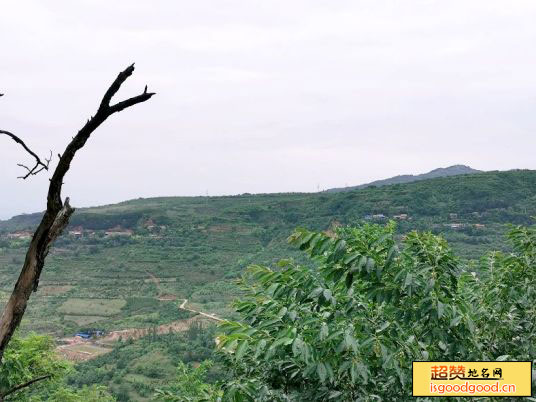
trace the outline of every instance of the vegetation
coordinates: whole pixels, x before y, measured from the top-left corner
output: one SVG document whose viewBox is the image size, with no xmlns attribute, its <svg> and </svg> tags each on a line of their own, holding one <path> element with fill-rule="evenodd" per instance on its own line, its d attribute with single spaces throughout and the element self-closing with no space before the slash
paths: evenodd
<svg viewBox="0 0 536 402">
<path fill-rule="evenodd" d="M 211 197 L 140 199 L 114 205 L 77 211 L 72 218 L 71 228 L 82 226 L 83 234 L 79 236 L 67 234 L 58 240 L 46 263 L 37 293 L 32 298 L 22 323 L 22 333 L 32 330 L 61 336 L 73 334 L 80 326 L 98 325 L 108 330 L 148 326 L 168 322 L 169 318 L 156 315 L 173 304 L 171 299 L 156 300 L 133 319 L 128 304 L 110 314 L 100 312 L 99 300 L 109 299 L 111 304 L 134 298 L 155 299 L 169 294 L 178 301 L 186 297 L 198 308 L 232 318 L 232 311 L 226 306 L 238 294 L 233 282 L 249 264 L 256 263 L 269 265 L 282 258 L 292 257 L 298 260 L 303 257 L 287 246 L 285 238 L 298 225 L 314 230 L 323 230 L 364 220 L 381 222 L 384 218 L 370 216 L 382 214 L 388 218 L 407 213 L 408 219 L 398 221 L 396 239 L 412 230 L 429 230 L 444 237 L 463 260 L 476 260 L 490 250 L 509 250 L 503 239 L 506 223 L 530 224 L 532 215 L 536 215 L 536 172 L 528 171 L 483 173 L 421 181 L 413 183 L 339 193 L 248 195 L 229 197 Z M 0 273 L 0 304 L 5 303 L 16 277 L 16 270 L 23 260 L 28 239 L 8 238 L 6 234 L 34 227 L 40 218 L 36 215 L 0 222 Z M 115 236 L 107 235 L 103 231 L 118 226 L 133 231 L 132 235 Z M 84 314 L 66 309 L 74 299 L 85 299 Z"/>
<path fill-rule="evenodd" d="M 223 393 L 216 385 L 205 383 L 208 370 L 213 366 L 211 360 L 206 360 L 196 367 L 192 367 L 180 362 L 177 368 L 177 375 L 174 383 L 165 387 L 156 390 L 155 397 L 157 400 L 169 402 L 193 402 L 201 400 L 215 402 L 221 400 Z"/>
<path fill-rule="evenodd" d="M 453 254 L 445 240 L 430 233 L 411 232 L 404 239 L 400 250 L 394 238 L 394 223 L 385 226 L 369 225 L 340 228 L 332 238 L 323 233 L 297 230 L 289 240 L 308 254 L 312 264 L 300 265 L 288 260 L 281 261 L 275 269 L 252 265 L 241 280 L 246 296 L 234 304 L 243 319 L 239 322 L 229 322 L 223 325 L 228 334 L 221 337 L 219 345 L 235 378 L 225 386 L 227 400 L 312 401 L 336 400 L 345 401 L 400 400 L 411 394 L 411 361 L 532 360 L 536 354 L 536 309 L 534 305 L 536 286 L 536 229 L 516 227 L 508 234 L 514 250 L 512 254 L 492 253 L 484 258 L 479 273 L 469 272 Z"/>
<path fill-rule="evenodd" d="M 74 372 L 69 375 L 68 382 L 71 386 L 78 388 L 95 385 L 105 385 L 118 401 L 145 400 L 152 397 L 158 389 L 165 390 L 170 381 L 177 378 L 182 381 L 177 375 L 187 368 L 185 364 L 197 364 L 214 357 L 214 349 L 215 327 L 204 328 L 195 325 L 183 334 L 172 333 L 159 335 L 153 334 L 135 341 L 131 340 L 120 342 L 113 351 L 97 358 L 77 365 Z M 212 365 L 204 364 L 202 369 L 197 370 L 195 376 L 202 376 L 204 380 L 213 383 L 223 378 L 222 369 L 218 364 Z"/>
<path fill-rule="evenodd" d="M 119 400 L 149 401 L 158 389 L 161 397 L 175 395 L 181 387 L 176 370 L 209 385 L 202 391 L 220 389 L 215 384 L 223 372 L 233 374 L 222 391 L 247 396 L 249 387 L 264 390 L 266 398 L 295 397 L 304 381 L 311 382 L 318 395 L 346 398 L 341 389 L 367 375 L 366 393 L 379 386 L 389 390 L 407 386 L 407 372 L 404 363 L 415 356 L 456 356 L 464 353 L 487 354 L 491 359 L 516 353 L 507 359 L 534 355 L 532 334 L 530 301 L 535 298 L 525 274 L 531 265 L 532 230 L 519 227 L 510 233 L 511 243 L 503 241 L 507 223 L 530 225 L 536 212 L 536 171 L 510 171 L 451 177 L 338 193 L 247 195 L 228 197 L 209 197 L 140 199 L 114 205 L 77 211 L 65 236 L 59 239 L 47 260 L 37 293 L 32 296 L 20 330 L 21 336 L 33 331 L 64 337 L 89 328 L 111 330 L 130 328 L 149 328 L 190 317 L 191 313 L 178 309 L 184 298 L 193 309 L 210 312 L 238 322 L 228 329 L 230 338 L 247 330 L 256 331 L 238 353 L 243 338 L 228 341 L 223 358 L 227 369 L 212 352 L 214 333 L 209 331 L 193 342 L 179 334 L 154 334 L 132 342 L 121 342 L 109 353 L 78 365 L 67 377 L 72 392 L 100 392 L 94 385 L 103 385 Z M 12 234 L 31 228 L 41 219 L 38 213 L 0 222 L 0 305 L 7 300 L 29 240 Z M 418 257 L 423 249 L 439 258 L 436 298 L 428 300 L 429 311 L 414 310 L 428 290 Z M 306 329 L 296 326 L 296 334 L 270 350 L 281 331 L 291 328 L 289 308 L 294 305 L 300 326 L 311 309 L 313 318 L 323 320 Z M 288 280 L 310 291 L 308 295 L 273 295 L 270 287 Z M 274 311 L 260 308 L 258 322 L 249 310 L 254 292 L 279 307 L 275 318 Z M 364 267 L 352 273 L 352 285 L 345 269 L 362 260 L 342 262 L 357 250 L 367 258 Z M 430 331 L 447 330 L 435 341 L 425 338 L 426 326 L 436 322 Z M 308 252 L 304 254 L 285 241 L 296 226 L 308 227 L 292 236 L 293 243 Z M 325 245 L 331 260 L 310 245 L 313 238 Z M 216 363 L 205 373 L 194 367 L 208 358 Z M 409 338 L 410 322 L 418 322 L 420 338 Z M 311 290 L 307 278 L 322 287 L 322 292 L 309 299 Z M 401 349 L 385 363 L 382 359 L 396 348 L 401 341 L 410 349 Z M 340 341 L 349 333 L 356 342 L 356 353 L 351 338 L 339 353 Z M 228 305 L 237 297 L 244 303 L 237 312 Z M 279 383 L 278 376 L 296 373 L 289 383 Z M 253 263 L 241 287 L 235 281 Z M 258 324 L 276 319 L 281 323 L 260 329 Z M 311 349 L 294 345 L 298 334 Z M 375 226 L 397 216 L 397 225 Z M 373 247 L 364 247 L 371 238 L 382 239 Z M 283 357 L 292 359 L 293 367 L 283 365 Z M 401 307 L 388 298 L 400 295 Z M 351 355 L 356 359 L 339 371 Z M 373 335 L 373 341 L 368 345 L 366 335 Z M 364 392 L 352 386 L 348 392 Z M 398 314 L 409 321 L 397 322 Z M 499 303 L 501 299 L 518 301 L 510 303 Z M 267 346 L 256 351 L 264 339 Z M 329 361 L 332 355 L 344 360 Z M 320 354 L 315 348 L 328 348 Z M 391 245 L 395 251 L 387 258 Z M 113 234 L 112 228 L 125 233 Z"/>
<path fill-rule="evenodd" d="M 67 386 L 65 382 L 66 377 L 72 369 L 71 364 L 59 358 L 54 350 L 54 343 L 50 337 L 32 334 L 24 338 L 14 337 L 4 355 L 4 361 L 0 369 L 0 400 L 7 398 L 12 401 L 26 401 L 39 402 L 43 401 L 62 402 L 112 402 L 116 400 L 108 393 L 104 387 L 95 385 L 77 389 Z"/>
</svg>

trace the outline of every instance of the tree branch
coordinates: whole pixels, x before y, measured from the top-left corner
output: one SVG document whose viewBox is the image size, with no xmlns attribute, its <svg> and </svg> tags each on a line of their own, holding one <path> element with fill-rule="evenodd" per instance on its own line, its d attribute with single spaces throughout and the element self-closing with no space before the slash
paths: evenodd
<svg viewBox="0 0 536 402">
<path fill-rule="evenodd" d="M 35 165 L 31 169 L 26 166 L 22 164 L 17 165 L 24 168 L 27 170 L 27 174 L 23 176 L 19 176 L 18 178 L 27 179 L 29 176 L 37 174 L 43 170 L 48 170 L 50 161 L 51 161 L 51 156 L 43 162 L 38 155 L 33 152 L 25 143 L 22 139 L 15 135 L 10 132 L 4 130 L 0 130 L 0 134 L 6 135 L 22 146 L 26 152 L 30 154 L 35 160 Z"/>
<path fill-rule="evenodd" d="M 96 114 L 89 119 L 67 147 L 62 155 L 51 180 L 48 197 L 48 205 L 54 204 L 56 208 L 61 208 L 61 188 L 65 174 L 69 170 L 70 164 L 77 151 L 83 147 L 91 134 L 98 127 L 111 115 L 124 109 L 149 100 L 155 93 L 147 93 L 147 86 L 143 93 L 110 106 L 111 99 L 117 93 L 121 86 L 132 74 L 134 70 L 134 63 L 119 74 L 105 93 Z"/>
<path fill-rule="evenodd" d="M 37 290 L 40 276 L 47 255 L 51 246 L 67 225 L 74 210 L 69 204 L 68 197 L 63 204 L 61 194 L 64 178 L 76 154 L 86 143 L 92 133 L 110 116 L 127 108 L 150 99 L 155 93 L 148 93 L 146 86 L 143 93 L 110 106 L 110 102 L 127 78 L 131 76 L 134 70 L 133 64 L 119 74 L 105 93 L 96 114 L 89 119 L 73 138 L 64 151 L 59 157 L 59 161 L 51 178 L 47 198 L 47 208 L 39 225 L 36 230 L 30 243 L 22 269 L 14 289 L 0 317 L 0 364 L 5 350 L 15 330 L 20 323 L 32 292 Z"/>
<path fill-rule="evenodd" d="M 46 375 L 35 378 L 25 383 L 19 385 L 4 393 L 0 395 L 0 400 L 2 400 L 7 396 L 11 394 L 29 386 L 37 382 L 47 379 L 51 378 L 51 374 L 47 375 Z"/>
</svg>

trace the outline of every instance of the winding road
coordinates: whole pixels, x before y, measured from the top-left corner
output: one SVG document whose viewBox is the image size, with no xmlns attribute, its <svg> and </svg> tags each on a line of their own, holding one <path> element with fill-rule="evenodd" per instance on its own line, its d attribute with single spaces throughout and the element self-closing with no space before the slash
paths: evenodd
<svg viewBox="0 0 536 402">
<path fill-rule="evenodd" d="M 188 299 L 184 299 L 184 301 L 182 303 L 179 307 L 181 309 L 187 311 L 193 312 L 213 320 L 220 322 L 224 321 L 223 319 L 218 317 L 213 314 L 211 314 L 203 312 L 188 308 L 185 307 L 188 301 Z"/>
</svg>

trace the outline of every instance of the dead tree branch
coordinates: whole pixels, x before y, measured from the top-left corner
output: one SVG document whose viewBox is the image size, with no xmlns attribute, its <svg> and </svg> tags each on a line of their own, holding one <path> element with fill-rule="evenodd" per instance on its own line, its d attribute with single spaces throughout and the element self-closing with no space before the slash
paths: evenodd
<svg viewBox="0 0 536 402">
<path fill-rule="evenodd" d="M 43 380 L 51 378 L 51 375 L 45 375 L 38 377 L 31 380 L 25 383 L 19 385 L 0 395 L 0 402 L 4 400 L 6 396 L 10 395 L 20 390 L 30 386 L 35 383 Z"/>
<path fill-rule="evenodd" d="M 143 93 L 112 105 L 110 103 L 113 97 L 118 91 L 122 85 L 132 74 L 134 70 L 133 64 L 119 74 L 104 95 L 96 114 L 88 120 L 68 145 L 62 154 L 50 181 L 47 199 L 47 208 L 31 240 L 21 272 L 10 298 L 3 311 L 0 321 L 0 365 L 4 351 L 23 316 L 32 291 L 36 291 L 38 286 L 41 272 L 47 255 L 51 246 L 67 225 L 74 210 L 70 205 L 68 198 L 62 203 L 61 192 L 64 178 L 69 169 L 76 152 L 84 146 L 92 133 L 112 114 L 148 100 L 155 94 L 147 92 L 146 87 Z"/>
<path fill-rule="evenodd" d="M 27 171 L 26 175 L 22 176 L 19 176 L 19 178 L 26 179 L 31 175 L 35 175 L 44 170 L 48 170 L 49 166 L 51 160 L 52 152 L 49 158 L 48 158 L 43 162 L 36 153 L 35 153 L 26 145 L 24 141 L 17 136 L 8 131 L 0 130 L 0 134 L 6 135 L 12 139 L 17 143 L 23 147 L 25 151 L 31 155 L 35 160 L 35 164 L 32 168 L 26 167 L 28 166 L 22 164 L 18 164 L 18 166 L 25 168 Z"/>
</svg>

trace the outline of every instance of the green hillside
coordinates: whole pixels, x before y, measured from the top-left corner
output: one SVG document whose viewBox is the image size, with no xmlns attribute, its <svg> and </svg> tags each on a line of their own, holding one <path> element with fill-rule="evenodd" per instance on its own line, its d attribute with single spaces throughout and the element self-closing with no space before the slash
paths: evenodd
<svg viewBox="0 0 536 402">
<path fill-rule="evenodd" d="M 59 338 L 72 335 L 80 329 L 92 327 L 108 330 L 154 327 L 189 317 L 187 313 L 177 308 L 183 299 L 188 299 L 190 307 L 225 317 L 233 316 L 227 304 L 239 294 L 233 281 L 250 263 L 271 264 L 283 257 L 304 258 L 285 240 L 295 227 L 300 226 L 313 230 L 328 230 L 337 225 L 366 220 L 379 223 L 392 219 L 396 220 L 398 237 L 414 229 L 443 234 L 457 253 L 469 262 L 489 250 L 507 248 L 504 238 L 507 223 L 530 224 L 536 213 L 536 171 L 518 170 L 505 172 L 491 172 L 440 178 L 346 192 L 305 194 L 301 193 L 245 195 L 218 197 L 173 197 L 131 200 L 119 204 L 77 210 L 67 232 L 57 242 L 46 263 L 38 291 L 32 297 L 21 327 L 22 333 L 32 330 Z M 0 222 L 0 305 L 6 301 L 16 280 L 28 241 L 25 231 L 34 229 L 41 215 L 31 214 Z M 138 376 L 133 383 L 150 381 Z M 119 392 L 135 392 L 124 387 Z M 142 394 L 148 390 L 139 385 Z"/>
<path fill-rule="evenodd" d="M 170 319 L 168 301 L 160 301 L 136 314 L 132 306 L 160 295 L 174 295 L 177 299 L 186 298 L 210 311 L 225 315 L 224 303 L 233 297 L 234 289 L 231 282 L 250 262 L 269 263 L 284 255 L 299 255 L 286 245 L 286 238 L 297 225 L 316 230 L 328 229 L 333 224 L 344 224 L 366 219 L 379 222 L 399 216 L 398 232 L 402 234 L 412 229 L 427 230 L 443 233 L 459 254 L 469 259 L 481 254 L 483 250 L 503 248 L 504 223 L 528 224 L 536 213 L 536 171 L 508 171 L 449 177 L 340 193 L 242 195 L 222 197 L 178 197 L 139 199 L 102 207 L 77 210 L 68 231 L 59 241 L 47 262 L 38 292 L 33 297 L 22 327 L 58 334 L 69 333 L 94 319 L 107 329 L 158 324 Z M 33 228 L 39 218 L 38 213 L 1 222 L 0 293 L 5 300 L 15 281 L 28 240 L 8 237 L 9 233 Z M 90 299 L 118 299 L 123 301 L 109 310 L 97 303 L 92 309 Z M 84 316 L 76 303 L 83 303 Z M 106 234 L 113 227 L 118 233 Z M 81 229 L 82 235 L 73 233 Z"/>
</svg>

